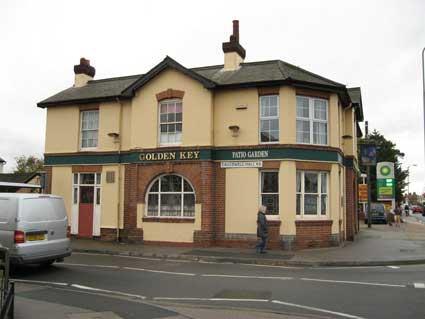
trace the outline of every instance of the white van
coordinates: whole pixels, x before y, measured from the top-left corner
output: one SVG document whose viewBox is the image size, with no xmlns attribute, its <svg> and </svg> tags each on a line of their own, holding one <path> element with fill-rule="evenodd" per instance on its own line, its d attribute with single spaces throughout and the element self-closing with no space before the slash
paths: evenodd
<svg viewBox="0 0 425 319">
<path fill-rule="evenodd" d="M 70 245 L 70 233 L 68 225 L 68 221 L 62 197 L 53 195 L 26 193 L 0 193 L 0 241 L 1 245 L 10 249 L 10 257 L 11 263 L 20 264 L 25 264 L 34 263 L 47 265 L 57 261 L 63 261 L 64 257 L 70 256 L 72 251 Z"/>
</svg>

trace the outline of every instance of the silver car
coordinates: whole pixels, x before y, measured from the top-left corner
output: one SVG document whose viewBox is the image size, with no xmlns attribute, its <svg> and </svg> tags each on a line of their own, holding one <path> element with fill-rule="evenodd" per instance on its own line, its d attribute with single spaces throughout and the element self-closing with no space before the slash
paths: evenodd
<svg viewBox="0 0 425 319">
<path fill-rule="evenodd" d="M 0 241 L 1 245 L 10 249 L 10 257 L 11 263 L 20 264 L 26 264 L 35 263 L 48 265 L 56 261 L 63 261 L 64 257 L 70 256 L 72 251 L 70 245 L 68 221 L 64 205 L 63 199 L 58 196 L 41 194 L 17 193 L 0 193 Z"/>
</svg>

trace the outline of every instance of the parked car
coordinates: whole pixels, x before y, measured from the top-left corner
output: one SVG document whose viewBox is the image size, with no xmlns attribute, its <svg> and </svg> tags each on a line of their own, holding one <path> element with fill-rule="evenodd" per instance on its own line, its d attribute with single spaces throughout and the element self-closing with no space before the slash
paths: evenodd
<svg viewBox="0 0 425 319">
<path fill-rule="evenodd" d="M 374 223 L 382 223 L 387 224 L 387 217 L 385 207 L 385 205 L 381 203 L 371 203 L 371 222 Z M 368 224 L 368 214 L 366 210 L 365 217 L 365 224 Z"/>
<path fill-rule="evenodd" d="M 412 213 L 421 213 L 421 214 L 423 213 L 423 209 L 422 207 L 417 205 L 412 205 L 414 206 L 411 206 Z"/>
<path fill-rule="evenodd" d="M 58 196 L 41 194 L 17 193 L 0 193 L 0 243 L 5 247 L 9 248 L 10 260 L 12 264 L 28 264 L 33 263 L 49 265 L 56 261 L 63 261 L 64 257 L 70 256 L 72 251 L 70 245 L 70 230 L 68 226 L 68 221 L 64 205 L 63 199 Z"/>
</svg>

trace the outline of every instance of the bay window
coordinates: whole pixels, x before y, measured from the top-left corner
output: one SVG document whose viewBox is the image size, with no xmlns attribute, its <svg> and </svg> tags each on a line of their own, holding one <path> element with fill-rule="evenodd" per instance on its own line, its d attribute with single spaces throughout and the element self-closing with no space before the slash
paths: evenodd
<svg viewBox="0 0 425 319">
<path fill-rule="evenodd" d="M 297 170 L 296 176 L 296 214 L 301 217 L 316 216 L 328 216 L 328 172 L 298 171 Z"/>
<path fill-rule="evenodd" d="M 260 106 L 260 143 L 275 143 L 279 141 L 279 108 L 278 95 L 269 95 L 265 96 L 260 96 L 259 102 Z"/>
<path fill-rule="evenodd" d="M 297 143 L 311 144 L 324 145 L 328 145 L 328 102 L 326 99 L 301 96 L 296 96 L 296 135 Z"/>
</svg>

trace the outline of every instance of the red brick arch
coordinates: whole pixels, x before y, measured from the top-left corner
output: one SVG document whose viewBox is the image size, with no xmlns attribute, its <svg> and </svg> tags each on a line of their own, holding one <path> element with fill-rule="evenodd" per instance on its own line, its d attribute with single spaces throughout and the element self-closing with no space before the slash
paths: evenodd
<svg viewBox="0 0 425 319">
<path fill-rule="evenodd" d="M 166 90 L 158 93 L 156 95 L 157 100 L 160 101 L 164 100 L 165 99 L 177 98 L 182 99 L 184 95 L 185 92 L 181 90 L 175 90 L 170 88 Z"/>
<path fill-rule="evenodd" d="M 162 175 L 166 175 L 175 174 L 180 175 L 187 179 L 194 189 L 197 204 L 202 202 L 201 186 L 201 182 L 200 178 L 201 174 L 201 167 L 199 163 L 187 164 L 189 163 L 182 164 L 166 165 L 162 164 L 157 164 L 139 165 L 138 170 L 138 190 L 137 203 L 145 203 L 146 195 L 148 188 L 155 179 Z"/>
</svg>

